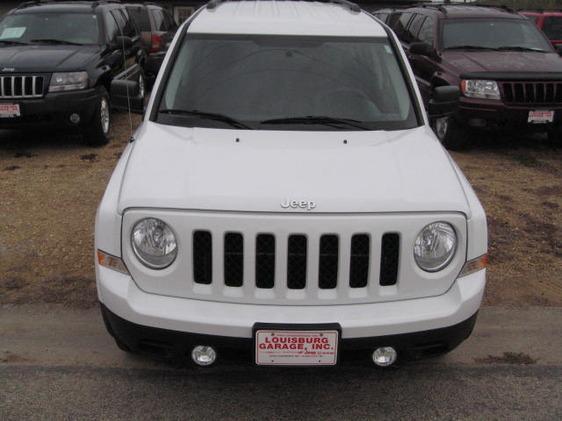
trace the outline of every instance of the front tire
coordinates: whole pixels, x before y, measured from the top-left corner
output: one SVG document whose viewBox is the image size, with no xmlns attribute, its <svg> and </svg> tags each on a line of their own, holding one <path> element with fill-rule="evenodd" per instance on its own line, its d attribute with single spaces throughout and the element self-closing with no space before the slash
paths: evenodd
<svg viewBox="0 0 562 421">
<path fill-rule="evenodd" d="M 434 119 L 432 126 L 436 135 L 443 145 L 448 149 L 457 151 L 458 150 L 463 150 L 468 148 L 470 141 L 470 134 L 467 128 L 463 128 L 453 117 L 448 116 L 446 117 L 441 117 Z"/>
<path fill-rule="evenodd" d="M 109 96 L 106 90 L 104 89 L 98 100 L 98 102 L 91 125 L 86 131 L 85 134 L 86 143 L 91 146 L 101 146 L 106 145 L 109 141 L 109 136 L 111 125 L 111 112 Z"/>
</svg>

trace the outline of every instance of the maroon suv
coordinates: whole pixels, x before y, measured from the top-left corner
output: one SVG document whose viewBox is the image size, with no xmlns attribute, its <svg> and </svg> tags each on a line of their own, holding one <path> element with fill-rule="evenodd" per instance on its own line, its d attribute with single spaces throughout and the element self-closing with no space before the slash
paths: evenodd
<svg viewBox="0 0 562 421">
<path fill-rule="evenodd" d="M 562 138 L 562 59 L 543 33 L 538 30 L 530 20 L 507 8 L 458 5 L 425 5 L 396 11 L 392 26 L 405 47 L 425 101 L 429 103 L 434 87 L 450 85 L 460 87 L 461 93 L 457 109 L 449 115 L 434 118 L 433 123 L 436 134 L 449 149 L 461 149 L 469 144 L 471 134 L 479 130 L 524 131 L 546 131 L 553 140 L 558 141 Z"/>
</svg>

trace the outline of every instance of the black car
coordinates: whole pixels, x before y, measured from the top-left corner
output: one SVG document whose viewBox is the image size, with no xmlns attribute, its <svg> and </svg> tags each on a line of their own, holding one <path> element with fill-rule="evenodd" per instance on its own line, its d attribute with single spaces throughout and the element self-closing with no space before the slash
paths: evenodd
<svg viewBox="0 0 562 421">
<path fill-rule="evenodd" d="M 58 2 L 31 1 L 23 4 L 2 18 L 0 22 L 0 128 L 26 129 L 43 126 L 74 129 L 81 129 L 88 143 L 94 145 L 107 144 L 110 125 L 110 94 L 112 81 L 121 79 L 138 81 L 140 88 L 130 94 L 144 96 L 144 77 L 141 65 L 145 62 L 145 53 L 142 48 L 140 35 L 123 5 L 109 1 L 86 2 L 82 1 Z"/>
<path fill-rule="evenodd" d="M 129 3 L 125 6 L 140 32 L 144 48 L 147 54 L 146 63 L 144 67 L 146 77 L 152 83 L 155 79 L 161 66 L 168 48 L 177 30 L 177 25 L 168 11 L 164 8 L 155 4 Z"/>
</svg>

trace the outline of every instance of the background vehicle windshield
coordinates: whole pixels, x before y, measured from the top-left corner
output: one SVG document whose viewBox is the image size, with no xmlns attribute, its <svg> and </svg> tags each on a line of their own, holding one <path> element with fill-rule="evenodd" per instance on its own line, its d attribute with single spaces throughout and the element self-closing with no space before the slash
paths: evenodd
<svg viewBox="0 0 562 421">
<path fill-rule="evenodd" d="M 539 31 L 529 20 L 489 19 L 456 20 L 445 21 L 443 29 L 443 48 L 446 49 L 469 46 L 488 48 L 493 49 L 511 47 L 519 47 L 546 51 L 551 52 L 552 48 Z"/>
<path fill-rule="evenodd" d="M 554 16 L 550 16 L 545 18 L 544 23 L 543 30 L 549 39 L 554 40 L 562 40 L 562 17 Z"/>
<path fill-rule="evenodd" d="M 0 40 L 29 43 L 35 40 L 40 40 L 44 39 L 83 44 L 97 44 L 99 40 L 99 29 L 96 14 L 68 13 L 26 13 L 7 16 L 0 21 Z"/>
<path fill-rule="evenodd" d="M 387 39 L 369 38 L 335 38 L 276 36 L 241 36 L 189 35 L 179 50 L 158 110 L 194 110 L 225 115 L 258 129 L 286 129 L 311 130 L 326 129 L 313 124 L 307 124 L 297 127 L 293 124 L 271 126 L 263 121 L 269 120 L 313 116 L 356 120 L 366 129 L 407 129 L 418 125 L 408 89 L 393 50 Z M 172 124 L 212 127 L 220 126 L 221 122 L 192 116 L 188 125 L 189 116 L 175 115 L 172 121 L 161 113 L 157 121 Z M 350 126 L 340 128 L 332 126 L 327 129 L 358 129 Z"/>
</svg>

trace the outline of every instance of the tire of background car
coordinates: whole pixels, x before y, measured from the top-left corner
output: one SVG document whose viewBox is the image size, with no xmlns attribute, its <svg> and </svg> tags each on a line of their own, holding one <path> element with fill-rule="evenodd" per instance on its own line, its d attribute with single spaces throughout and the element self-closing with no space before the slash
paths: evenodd
<svg viewBox="0 0 562 421">
<path fill-rule="evenodd" d="M 446 117 L 434 118 L 432 124 L 433 129 L 438 138 L 447 149 L 454 150 L 463 150 L 468 148 L 470 141 L 470 133 L 468 129 L 461 126 L 453 117 L 447 116 Z"/>
<path fill-rule="evenodd" d="M 559 130 L 550 130 L 548 133 L 548 139 L 549 143 L 556 147 L 562 147 L 562 129 L 557 129 Z"/>
<path fill-rule="evenodd" d="M 84 136 L 87 144 L 91 146 L 101 146 L 106 145 L 109 141 L 109 136 L 111 125 L 111 109 L 109 96 L 105 88 L 102 88 L 102 91 L 99 97 L 98 102 L 91 125 L 85 132 Z"/>
</svg>

